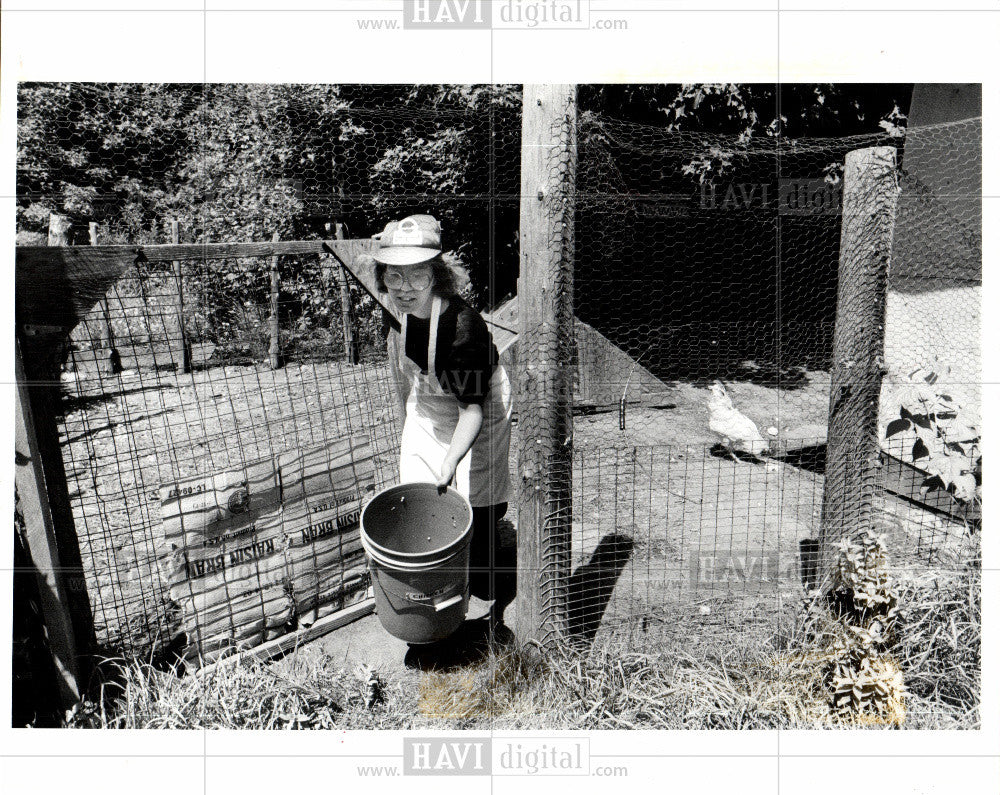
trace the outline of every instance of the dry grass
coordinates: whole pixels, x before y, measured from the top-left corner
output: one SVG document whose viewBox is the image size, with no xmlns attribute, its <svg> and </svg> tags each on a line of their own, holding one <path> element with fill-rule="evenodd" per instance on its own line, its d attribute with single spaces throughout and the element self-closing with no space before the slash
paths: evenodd
<svg viewBox="0 0 1000 795">
<path fill-rule="evenodd" d="M 900 640 L 892 651 L 904 675 L 908 691 L 908 710 L 911 720 L 928 729 L 962 728 L 975 729 L 980 727 L 981 657 L 982 627 L 981 604 L 981 571 L 979 562 L 950 570 L 940 571 L 900 583 Z"/>
<path fill-rule="evenodd" d="M 449 672 L 390 672 L 338 670 L 331 659 L 309 648 L 271 665 L 250 660 L 200 676 L 179 676 L 140 664 L 108 663 L 114 681 L 105 683 L 100 698 L 78 709 L 69 725 L 111 728 L 323 728 L 597 729 L 895 727 L 925 729 L 978 727 L 981 629 L 979 566 L 971 565 L 897 581 L 900 604 L 896 640 L 883 648 L 876 662 L 887 676 L 899 669 L 907 690 L 887 713 L 837 717 L 832 709 L 831 662 L 845 631 L 828 613 L 791 610 L 782 625 L 697 638 L 697 643 L 682 629 L 661 642 L 655 652 L 630 652 L 616 646 L 613 635 L 588 650 L 547 656 L 515 645 L 490 647 L 482 662 Z"/>
</svg>

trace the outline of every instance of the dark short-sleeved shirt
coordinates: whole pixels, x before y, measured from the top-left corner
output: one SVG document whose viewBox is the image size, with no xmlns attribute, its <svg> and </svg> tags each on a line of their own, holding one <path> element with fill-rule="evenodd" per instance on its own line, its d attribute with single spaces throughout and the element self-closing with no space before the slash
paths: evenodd
<svg viewBox="0 0 1000 795">
<path fill-rule="evenodd" d="M 451 393 L 460 401 L 467 404 L 483 404 L 488 394 L 490 380 L 497 365 L 499 357 L 488 328 L 481 315 L 460 298 L 453 296 L 448 299 L 449 305 L 439 318 L 435 373 L 443 389 Z M 409 314 L 405 355 L 424 372 L 428 366 L 428 342 L 430 321 Z"/>
</svg>

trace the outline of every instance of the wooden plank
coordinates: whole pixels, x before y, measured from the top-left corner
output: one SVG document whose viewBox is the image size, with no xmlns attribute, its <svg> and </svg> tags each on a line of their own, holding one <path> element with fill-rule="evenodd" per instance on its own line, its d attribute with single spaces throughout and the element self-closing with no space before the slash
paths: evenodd
<svg viewBox="0 0 1000 795">
<path fill-rule="evenodd" d="M 39 529 L 51 533 L 45 544 L 54 545 L 55 557 L 49 557 L 44 548 L 37 551 L 44 566 L 51 566 L 62 584 L 62 590 L 52 593 L 43 582 L 39 584 L 44 597 L 58 600 L 68 612 L 75 649 L 78 683 L 89 679 L 92 660 L 89 655 L 95 644 L 93 619 L 70 500 L 56 417 L 60 410 L 60 367 L 65 355 L 65 340 L 51 341 L 43 337 L 26 335 L 19 327 L 15 332 L 17 397 L 26 429 L 17 456 L 19 479 L 29 475 L 24 466 L 36 467 L 32 474 L 40 506 L 25 507 L 25 519 L 41 510 L 42 520 L 48 523 Z M 55 243 L 68 238 L 69 222 L 56 216 L 50 224 L 51 238 Z M 34 555 L 36 550 L 29 547 L 29 553 Z"/>
<path fill-rule="evenodd" d="M 269 365 L 272 370 L 278 370 L 282 365 L 280 353 L 279 303 L 280 287 L 279 259 L 276 254 L 270 258 L 269 266 L 270 281 L 269 348 Z M 278 232 L 274 232 L 272 241 L 277 242 L 279 238 Z"/>
<path fill-rule="evenodd" d="M 518 300 L 516 295 L 490 313 L 482 313 L 493 338 L 494 343 L 501 357 L 516 343 L 518 335 Z"/>
<path fill-rule="evenodd" d="M 357 267 L 355 260 L 359 254 L 372 250 L 373 242 L 368 240 L 341 241 L 357 244 L 352 248 L 343 247 L 339 249 L 328 248 L 326 252 L 333 256 L 342 267 L 369 295 L 384 311 L 391 327 L 398 332 L 401 328 L 400 319 L 397 312 L 379 291 L 375 282 L 373 270 L 368 270 Z"/>
<path fill-rule="evenodd" d="M 105 296 L 108 290 L 137 260 L 147 263 L 171 263 L 175 261 L 203 261 L 283 255 L 303 255 L 336 252 L 349 263 L 353 262 L 358 252 L 372 248 L 372 240 L 310 240 L 249 243 L 164 244 L 142 246 L 129 245 L 48 247 L 40 246 L 17 246 L 16 251 L 15 284 L 15 314 L 18 327 L 31 326 L 27 333 L 42 336 L 58 336 L 66 334 Z"/>
<path fill-rule="evenodd" d="M 294 255 L 319 254 L 324 252 L 324 244 L 338 250 L 349 250 L 343 244 L 355 241 L 320 240 L 272 241 L 263 242 L 235 243 L 152 244 L 139 245 L 133 244 L 79 247 L 69 246 L 56 255 L 47 246 L 17 246 L 16 253 L 18 266 L 41 266 L 66 265 L 96 275 L 111 269 L 131 266 L 137 258 L 147 263 L 169 263 L 173 261 L 197 261 Z"/>
<path fill-rule="evenodd" d="M 351 364 L 358 364 L 360 360 L 358 347 L 354 338 L 350 290 L 344 266 L 340 265 L 339 284 L 341 303 L 341 313 L 345 350 L 346 361 Z M 335 239 L 344 240 L 342 223 L 336 223 Z"/>
<path fill-rule="evenodd" d="M 98 364 L 99 372 L 106 376 L 112 376 L 121 371 L 121 362 L 119 354 L 115 348 L 113 328 L 110 317 L 110 310 L 106 294 L 100 301 L 99 339 L 101 347 Z M 91 247 L 98 245 L 98 226 L 97 222 L 90 222 L 89 227 L 89 235 Z"/>
<path fill-rule="evenodd" d="M 286 653 L 326 634 L 349 624 L 374 612 L 374 599 L 370 598 L 360 603 L 356 604 L 318 620 L 310 626 L 267 642 L 255 648 L 232 655 L 197 670 L 196 675 L 207 676 L 223 670 L 227 666 L 251 659 L 266 661 L 280 657 Z"/>
<path fill-rule="evenodd" d="M 69 218 L 52 212 L 49 217 L 49 222 L 47 243 L 47 247 L 66 247 L 70 245 L 70 232 L 72 223 Z M 42 250 L 46 250 L 46 247 L 38 247 Z"/>
<path fill-rule="evenodd" d="M 16 345 L 16 357 L 15 482 L 22 505 L 28 550 L 37 575 L 39 595 L 47 637 L 57 673 L 61 702 L 67 709 L 80 700 L 81 695 L 76 643 L 66 586 L 60 564 L 53 520 L 45 485 L 45 480 L 19 345 Z"/>
</svg>

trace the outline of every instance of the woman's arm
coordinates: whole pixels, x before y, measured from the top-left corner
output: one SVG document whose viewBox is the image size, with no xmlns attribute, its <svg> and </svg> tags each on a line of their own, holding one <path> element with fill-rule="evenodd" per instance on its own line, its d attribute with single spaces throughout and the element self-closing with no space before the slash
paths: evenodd
<svg viewBox="0 0 1000 795">
<path fill-rule="evenodd" d="M 438 488 L 444 488 L 453 480 L 458 464 L 472 447 L 481 429 L 483 422 L 483 410 L 481 405 L 475 404 L 466 404 L 459 402 L 459 417 L 449 449 L 442 464 L 440 476 L 437 482 Z"/>
</svg>

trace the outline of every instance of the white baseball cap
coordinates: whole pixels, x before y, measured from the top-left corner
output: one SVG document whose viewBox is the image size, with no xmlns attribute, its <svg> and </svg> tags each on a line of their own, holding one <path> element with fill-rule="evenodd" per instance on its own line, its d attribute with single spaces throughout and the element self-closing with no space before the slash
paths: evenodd
<svg viewBox="0 0 1000 795">
<path fill-rule="evenodd" d="M 412 215 L 401 220 L 389 222 L 383 231 L 373 236 L 377 245 L 371 256 L 378 262 L 388 265 L 413 265 L 423 263 L 441 254 L 441 228 L 439 222 L 431 215 Z"/>
</svg>

